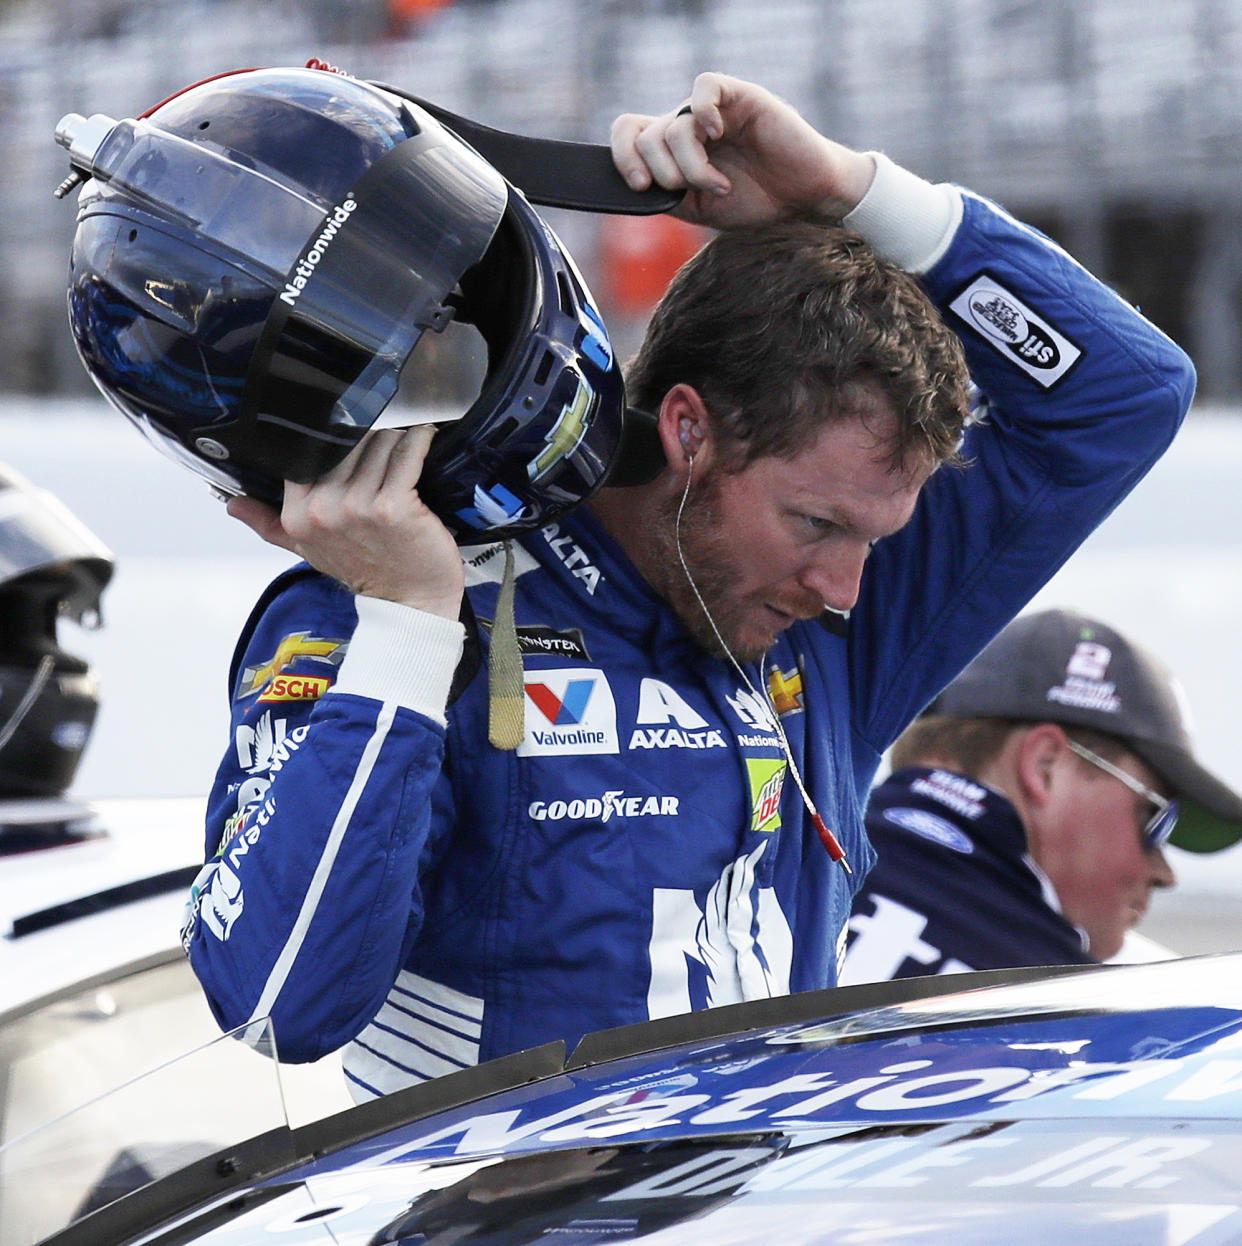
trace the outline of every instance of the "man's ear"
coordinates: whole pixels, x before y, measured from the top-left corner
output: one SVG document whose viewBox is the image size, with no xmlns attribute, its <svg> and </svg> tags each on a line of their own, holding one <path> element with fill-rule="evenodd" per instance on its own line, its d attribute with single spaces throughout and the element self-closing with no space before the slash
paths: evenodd
<svg viewBox="0 0 1242 1246">
<path fill-rule="evenodd" d="M 1014 761 L 1017 777 L 1025 800 L 1035 808 L 1046 807 L 1056 794 L 1057 764 L 1063 759 L 1067 749 L 1067 737 L 1062 728 L 1053 723 L 1039 723 L 1023 732 L 1018 742 Z"/>
<path fill-rule="evenodd" d="M 658 417 L 658 431 L 666 459 L 678 476 L 689 470 L 692 461 L 696 469 L 703 470 L 710 462 L 712 451 L 712 435 L 710 414 L 701 396 L 695 388 L 682 382 L 669 389 L 663 400 Z"/>
</svg>

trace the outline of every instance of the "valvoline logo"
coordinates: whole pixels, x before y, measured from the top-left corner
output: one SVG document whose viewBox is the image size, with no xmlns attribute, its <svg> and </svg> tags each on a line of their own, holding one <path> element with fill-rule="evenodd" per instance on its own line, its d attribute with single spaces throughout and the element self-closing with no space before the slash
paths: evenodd
<svg viewBox="0 0 1242 1246">
<path fill-rule="evenodd" d="M 519 756 L 618 753 L 615 699 L 603 671 L 578 668 L 531 671 L 526 678 L 526 736 L 518 750 Z"/>
<path fill-rule="evenodd" d="M 594 679 L 577 679 L 569 681 L 562 696 L 558 696 L 546 683 L 533 683 L 526 686 L 527 694 L 550 724 L 561 726 L 581 723 L 595 686 Z"/>
</svg>

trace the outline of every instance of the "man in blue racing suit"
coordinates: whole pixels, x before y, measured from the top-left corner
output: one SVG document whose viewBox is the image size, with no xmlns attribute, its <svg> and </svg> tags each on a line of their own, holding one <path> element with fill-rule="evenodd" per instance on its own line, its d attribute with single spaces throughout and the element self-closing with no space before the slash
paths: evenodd
<svg viewBox="0 0 1242 1246">
<path fill-rule="evenodd" d="M 352 1093 L 363 1099 L 532 1045 L 687 1010 L 833 985 L 853 893 L 872 863 L 861 811 L 882 753 L 914 716 L 1030 598 L 1166 449 L 1190 402 L 1194 376 L 1184 353 L 1047 239 L 969 191 L 926 183 L 883 157 L 834 144 L 762 87 L 705 73 L 684 108 L 614 123 L 613 158 L 632 186 L 688 187 L 680 214 L 722 231 L 672 286 L 628 379 L 632 402 L 654 413 L 665 466 L 646 485 L 606 488 L 590 504 L 511 547 L 460 551 L 416 491 L 428 431 L 381 429 L 315 485 L 287 485 L 283 512 L 237 498 L 229 511 L 306 561 L 270 588 L 247 625 L 232 672 L 233 740 L 210 794 L 208 853 L 184 935 L 193 966 L 223 1027 L 271 1021 L 281 1059 L 306 1062 L 343 1046 Z M 469 652 L 486 647 L 502 584 L 512 583 L 525 686 L 525 737 L 514 751 L 488 743 L 488 682 Z M 967 408 L 961 350 L 981 398 L 953 463 Z M 459 623 L 463 590 L 477 627 Z"/>
</svg>

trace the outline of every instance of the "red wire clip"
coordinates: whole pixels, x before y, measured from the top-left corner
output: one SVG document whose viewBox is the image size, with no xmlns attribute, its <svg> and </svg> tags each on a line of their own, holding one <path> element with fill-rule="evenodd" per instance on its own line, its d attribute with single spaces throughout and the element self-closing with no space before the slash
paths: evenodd
<svg viewBox="0 0 1242 1246">
<path fill-rule="evenodd" d="M 818 812 L 812 811 L 812 819 L 820 839 L 832 860 L 841 864 L 846 873 L 852 875 L 853 871 L 846 858 L 845 853 L 839 842 L 831 830 L 827 826 Z"/>
</svg>

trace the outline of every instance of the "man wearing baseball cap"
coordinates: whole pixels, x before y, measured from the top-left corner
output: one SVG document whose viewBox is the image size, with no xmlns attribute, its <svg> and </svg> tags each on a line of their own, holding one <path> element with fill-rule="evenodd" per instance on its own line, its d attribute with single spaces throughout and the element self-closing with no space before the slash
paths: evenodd
<svg viewBox="0 0 1242 1246">
<path fill-rule="evenodd" d="M 1127 930 L 1143 917 L 1153 889 L 1174 886 L 1175 878 L 1162 849 L 1166 842 L 1193 852 L 1216 852 L 1242 839 L 1242 798 L 1195 760 L 1183 689 L 1163 663 L 1103 622 L 1069 610 L 1055 609 L 1021 616 L 1008 626 L 893 745 L 891 775 L 871 794 L 866 825 L 880 859 L 855 900 L 841 983 L 1013 966 L 1096 962 L 1116 956 Z"/>
</svg>

